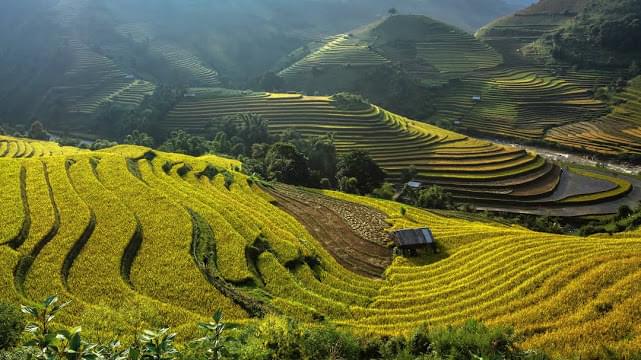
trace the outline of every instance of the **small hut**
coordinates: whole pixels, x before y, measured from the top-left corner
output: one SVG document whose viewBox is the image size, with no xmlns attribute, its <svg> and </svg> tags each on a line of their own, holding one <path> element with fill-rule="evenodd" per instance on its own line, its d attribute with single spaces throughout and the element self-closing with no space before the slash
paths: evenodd
<svg viewBox="0 0 641 360">
<path fill-rule="evenodd" d="M 431 230 L 425 227 L 426 228 L 405 229 L 392 232 L 391 237 L 395 245 L 403 254 L 403 255 L 416 256 L 418 250 L 431 248 L 434 253 L 438 252 L 435 240 Z"/>
</svg>

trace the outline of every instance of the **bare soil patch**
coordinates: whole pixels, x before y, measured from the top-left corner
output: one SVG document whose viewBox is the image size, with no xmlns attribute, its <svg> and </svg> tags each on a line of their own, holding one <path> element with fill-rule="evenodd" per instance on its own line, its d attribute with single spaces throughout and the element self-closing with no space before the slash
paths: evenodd
<svg viewBox="0 0 641 360">
<path fill-rule="evenodd" d="M 385 222 L 386 215 L 368 207 L 343 201 L 294 187 L 276 184 L 275 188 L 264 189 L 276 199 L 275 205 L 287 212 L 303 224 L 306 228 L 327 250 L 341 265 L 356 273 L 370 277 L 380 277 L 391 262 L 392 250 L 386 246 L 387 236 L 385 229 L 390 225 Z"/>
</svg>

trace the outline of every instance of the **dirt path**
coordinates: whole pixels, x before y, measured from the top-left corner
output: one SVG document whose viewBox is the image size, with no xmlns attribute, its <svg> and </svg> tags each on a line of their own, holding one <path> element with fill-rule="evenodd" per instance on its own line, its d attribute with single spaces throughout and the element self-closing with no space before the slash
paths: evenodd
<svg viewBox="0 0 641 360">
<path fill-rule="evenodd" d="M 292 215 L 313 235 L 340 264 L 353 272 L 370 277 L 380 277 L 391 262 L 392 251 L 383 244 L 387 236 L 384 230 L 388 225 L 384 222 L 385 216 L 367 207 L 330 198 L 288 186 L 279 185 L 272 189 L 264 189 L 277 200 L 275 205 Z"/>
</svg>

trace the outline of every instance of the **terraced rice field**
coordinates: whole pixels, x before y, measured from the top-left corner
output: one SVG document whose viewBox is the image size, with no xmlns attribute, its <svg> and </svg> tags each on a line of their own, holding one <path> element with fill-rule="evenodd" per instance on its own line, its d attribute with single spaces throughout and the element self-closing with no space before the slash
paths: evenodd
<svg viewBox="0 0 641 360">
<path fill-rule="evenodd" d="M 75 147 L 63 146 L 51 142 L 27 139 L 18 139 L 11 137 L 0 135 L 0 157 L 5 158 L 34 158 L 74 154 L 80 152 L 81 150 Z"/>
<path fill-rule="evenodd" d="M 120 146 L 96 152 L 80 152 L 40 157 L 0 159 L 0 195 L 5 211 L 0 212 L 0 300 L 21 303 L 55 293 L 74 302 L 56 321 L 69 325 L 82 323 L 86 334 L 104 339 L 119 333 L 131 333 L 141 327 L 169 325 L 188 337 L 194 330 L 193 323 L 209 316 L 217 308 L 223 308 L 228 319 L 244 322 L 252 315 L 251 298 L 265 311 L 282 313 L 310 323 L 318 318 L 365 333 L 408 334 L 415 326 L 459 323 L 473 317 L 494 324 L 512 324 L 523 337 L 524 347 L 541 348 L 555 355 L 598 356 L 605 347 L 625 353 L 641 350 L 641 255 L 641 232 L 582 238 L 535 233 L 521 228 L 449 218 L 412 207 L 401 217 L 400 204 L 331 192 L 316 193 L 301 201 L 340 203 L 370 209 L 355 213 L 352 224 L 361 223 L 361 234 L 374 234 L 407 227 L 430 226 L 444 255 L 440 260 L 394 258 L 381 280 L 360 276 L 342 267 L 322 240 L 314 237 L 298 219 L 272 204 L 276 199 L 231 169 L 238 163 L 213 156 L 195 158 L 130 146 Z M 375 222 L 366 222 L 371 213 L 377 213 L 390 225 L 383 229 Z M 226 188 L 223 171 L 232 173 L 235 182 Z M 25 149 L 24 139 L 2 138 Z M 204 175 L 206 169 L 216 168 L 220 175 L 209 177 Z"/>
<path fill-rule="evenodd" d="M 321 135 L 333 133 L 338 151 L 343 153 L 355 150 L 365 150 L 382 166 L 391 180 L 397 180 L 402 170 L 413 164 L 419 171 L 419 179 L 428 183 L 442 185 L 464 201 L 512 203 L 525 206 L 552 205 L 563 199 L 564 195 L 556 192 L 562 173 L 557 166 L 547 162 L 536 154 L 475 139 L 402 117 L 375 106 L 359 111 L 348 111 L 337 108 L 329 97 L 314 97 L 291 94 L 254 93 L 246 95 L 221 98 L 200 98 L 186 99 L 170 112 L 162 124 L 166 130 L 182 129 L 197 133 L 203 130 L 209 121 L 238 113 L 250 112 L 262 115 L 269 123 L 270 129 L 275 135 L 288 129 L 294 129 L 307 136 Z M 606 201 L 613 200 L 614 196 L 605 196 L 600 199 Z M 556 200 L 550 202 L 550 196 L 554 196 Z"/>
<path fill-rule="evenodd" d="M 187 79 L 192 86 L 197 86 L 215 87 L 221 85 L 219 78 L 218 72 L 206 64 L 198 56 L 187 50 L 175 45 L 168 43 L 162 43 L 158 44 L 153 44 L 150 50 L 153 54 L 166 60 L 168 64 L 178 71 L 187 75 Z"/>
<path fill-rule="evenodd" d="M 621 103 L 615 106 L 611 113 L 599 119 L 579 122 L 552 129 L 546 135 L 545 139 L 567 146 L 603 154 L 616 155 L 626 153 L 641 154 L 641 77 L 637 77 L 632 81 L 626 90 L 616 95 L 615 100 Z"/>
<path fill-rule="evenodd" d="M 68 45 L 73 55 L 73 60 L 68 70 L 65 74 L 62 84 L 52 88 L 47 96 L 62 99 L 67 106 L 70 113 L 87 114 L 92 114 L 101 106 L 108 102 L 118 102 L 138 106 L 146 94 L 152 93 L 155 88 L 154 84 L 141 80 L 137 80 L 123 72 L 113 60 L 91 49 L 81 42 L 76 40 L 69 40 Z"/>
<path fill-rule="evenodd" d="M 283 70 L 279 73 L 291 86 L 300 86 L 316 73 L 338 68 L 343 69 L 348 68 L 355 71 L 362 68 L 387 65 L 398 65 L 416 81 L 431 85 L 447 83 L 448 79 L 464 73 L 481 69 L 494 68 L 502 63 L 502 57 L 495 50 L 467 33 L 448 25 L 423 16 L 402 15 L 389 17 L 348 34 L 341 34 L 327 38 L 318 47 L 314 42 L 308 45 L 311 49 L 311 53 Z"/>
<path fill-rule="evenodd" d="M 340 34 L 325 39 L 322 46 L 305 57 L 279 73 L 280 76 L 286 79 L 291 79 L 301 75 L 309 75 L 314 71 L 321 70 L 328 67 L 341 67 L 352 66 L 356 67 L 371 66 L 376 66 L 389 63 L 387 59 L 375 51 L 366 43 L 359 39 L 347 34 Z"/>
<path fill-rule="evenodd" d="M 594 87 L 608 82 L 608 73 L 591 72 L 579 73 L 567 70 L 560 74 L 554 74 L 548 70 L 530 67 L 515 67 L 475 73 L 463 78 L 460 83 L 445 92 L 436 101 L 437 112 L 432 119 L 439 120 L 446 120 L 463 130 L 490 136 L 503 136 L 521 139 L 542 139 L 547 131 L 552 128 L 604 116 L 608 111 L 608 106 L 602 102 L 594 99 L 591 92 Z M 480 100 L 473 98 L 479 96 Z"/>
</svg>

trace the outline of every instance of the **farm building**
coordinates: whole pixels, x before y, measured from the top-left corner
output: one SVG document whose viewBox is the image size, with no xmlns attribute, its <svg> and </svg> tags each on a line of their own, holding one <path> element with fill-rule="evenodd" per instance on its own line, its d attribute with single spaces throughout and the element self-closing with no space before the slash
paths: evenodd
<svg viewBox="0 0 641 360">
<path fill-rule="evenodd" d="M 435 240 L 431 230 L 428 228 L 417 228 L 413 229 L 405 229 L 392 232 L 390 235 L 396 247 L 405 255 L 416 255 L 417 250 L 431 248 L 435 254 L 438 252 Z"/>
</svg>

